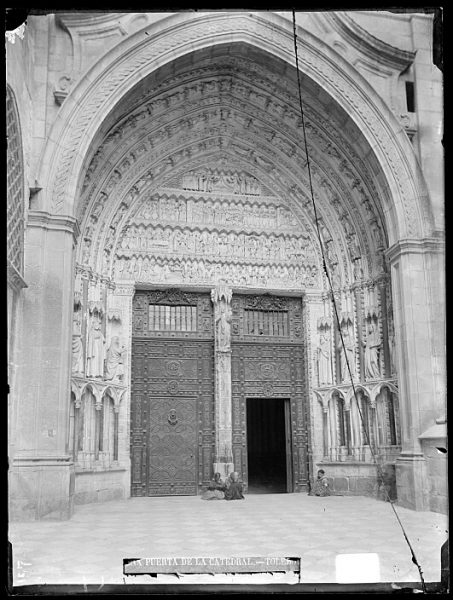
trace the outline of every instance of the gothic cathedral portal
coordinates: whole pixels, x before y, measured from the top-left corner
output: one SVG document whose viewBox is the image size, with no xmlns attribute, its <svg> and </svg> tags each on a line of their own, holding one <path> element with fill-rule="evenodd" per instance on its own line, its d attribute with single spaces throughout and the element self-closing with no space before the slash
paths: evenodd
<svg viewBox="0 0 453 600">
<path fill-rule="evenodd" d="M 230 300 L 225 351 L 221 349 L 222 321 L 217 315 L 218 289 L 211 294 L 170 290 L 138 290 L 134 296 L 133 315 L 131 420 L 131 495 L 136 496 L 197 495 L 211 479 L 214 471 L 227 464 L 226 472 L 235 469 L 251 491 L 303 491 L 308 489 L 308 410 L 304 371 L 304 355 L 302 341 L 302 302 L 300 298 L 287 298 L 267 295 L 255 296 L 235 294 Z"/>
</svg>

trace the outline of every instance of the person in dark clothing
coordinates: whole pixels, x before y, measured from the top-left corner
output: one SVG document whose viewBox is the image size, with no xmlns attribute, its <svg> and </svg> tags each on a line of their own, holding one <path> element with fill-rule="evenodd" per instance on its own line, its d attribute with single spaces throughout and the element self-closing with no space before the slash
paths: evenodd
<svg viewBox="0 0 453 600">
<path fill-rule="evenodd" d="M 202 494 L 201 498 L 205 500 L 211 500 L 224 499 L 225 484 L 221 477 L 221 473 L 215 473 L 214 479 L 210 483 L 207 490 Z"/>
<path fill-rule="evenodd" d="M 313 495 L 322 497 L 331 495 L 331 491 L 329 487 L 329 483 L 324 470 L 320 469 L 317 474 L 317 479 L 314 484 Z"/>
<path fill-rule="evenodd" d="M 235 500 L 244 499 L 243 492 L 243 484 L 239 481 L 238 472 L 232 472 L 227 480 L 226 484 L 227 486 L 225 492 L 225 500 Z"/>
</svg>

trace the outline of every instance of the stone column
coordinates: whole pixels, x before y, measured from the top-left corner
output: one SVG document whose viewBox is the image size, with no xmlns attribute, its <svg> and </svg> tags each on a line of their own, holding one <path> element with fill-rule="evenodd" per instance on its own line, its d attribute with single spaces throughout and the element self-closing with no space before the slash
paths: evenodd
<svg viewBox="0 0 453 600">
<path fill-rule="evenodd" d="M 27 225 L 25 251 L 25 274 L 28 286 L 23 292 L 23 309 L 21 333 L 18 345 L 19 360 L 15 394 L 16 406 L 15 448 L 9 475 L 10 497 L 10 515 L 12 519 L 69 518 L 73 511 L 74 477 L 74 466 L 69 446 L 70 379 L 71 375 L 74 266 L 74 247 L 78 226 L 74 217 L 55 216 L 42 211 L 30 211 Z"/>
<path fill-rule="evenodd" d="M 131 491 L 130 431 L 131 433 L 130 417 L 131 395 L 132 341 L 133 299 L 135 292 L 135 283 L 128 281 L 116 281 L 114 289 L 109 291 L 107 307 L 109 315 L 112 310 L 120 313 L 121 322 L 118 326 L 120 330 L 120 336 L 123 340 L 126 348 L 126 352 L 123 357 L 124 361 L 124 375 L 122 383 L 125 389 L 118 393 L 117 401 L 115 405 L 116 459 L 119 464 L 125 468 L 123 480 L 124 492 L 125 497 L 130 497 Z"/>
<path fill-rule="evenodd" d="M 214 355 L 215 371 L 215 446 L 214 473 L 219 471 L 224 479 L 234 470 L 232 447 L 232 403 L 231 370 L 231 305 L 232 291 L 221 281 L 211 293 L 211 297 L 214 307 L 215 333 L 215 351 Z"/>
<path fill-rule="evenodd" d="M 429 510 L 428 493 L 426 482 L 426 463 L 419 437 L 446 409 L 445 370 L 445 290 L 443 260 L 443 242 L 432 238 L 420 240 L 402 240 L 393 245 L 387 252 L 391 268 L 392 289 L 396 345 L 396 359 L 399 389 L 402 452 L 396 463 L 396 470 L 398 501 L 401 505 L 418 510 Z"/>
<path fill-rule="evenodd" d="M 323 405 L 323 413 L 322 411 L 323 417 L 323 458 L 328 460 L 329 450 L 328 427 L 329 427 L 328 414 L 328 405 Z"/>
</svg>

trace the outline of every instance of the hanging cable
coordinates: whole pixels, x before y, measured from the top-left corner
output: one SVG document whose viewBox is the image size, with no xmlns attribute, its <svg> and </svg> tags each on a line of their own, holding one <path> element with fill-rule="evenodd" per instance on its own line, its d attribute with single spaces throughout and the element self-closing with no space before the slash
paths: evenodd
<svg viewBox="0 0 453 600">
<path fill-rule="evenodd" d="M 298 54 L 295 9 L 292 9 L 293 33 L 294 47 L 300 110 L 308 176 L 310 192 L 316 227 L 317 236 L 321 251 L 323 269 L 326 276 L 331 293 L 335 316 L 338 330 L 350 380 L 359 415 L 369 448 L 376 466 L 379 481 L 383 482 L 384 480 L 381 466 L 378 461 L 369 437 L 368 431 L 368 427 L 365 425 L 354 382 L 341 328 L 337 305 L 329 272 L 327 268 L 323 243 L 319 227 L 319 223 L 314 195 L 311 171 L 311 167 L 306 134 L 304 109 L 303 107 Z M 423 592 L 426 593 L 426 587 L 421 567 L 416 557 L 415 553 L 394 505 L 394 501 L 391 499 L 385 486 L 384 487 L 384 492 L 391 506 L 399 524 L 411 553 L 412 561 L 417 567 L 419 574 Z"/>
</svg>

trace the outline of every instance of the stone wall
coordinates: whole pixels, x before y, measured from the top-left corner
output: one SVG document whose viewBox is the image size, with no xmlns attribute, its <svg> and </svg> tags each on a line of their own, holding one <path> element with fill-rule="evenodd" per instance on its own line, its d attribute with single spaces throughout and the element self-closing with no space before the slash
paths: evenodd
<svg viewBox="0 0 453 600">
<path fill-rule="evenodd" d="M 105 471 L 76 472 L 75 483 L 74 504 L 83 504 L 122 499 L 129 496 L 129 491 L 127 482 L 125 477 L 126 471 L 125 469 L 112 470 Z"/>
<path fill-rule="evenodd" d="M 447 458 L 447 454 L 437 448 L 445 448 L 444 444 L 444 440 L 434 440 L 435 444 L 428 446 L 425 451 L 425 457 L 427 461 L 428 482 L 429 490 L 429 507 L 431 511 L 448 514 L 448 507 L 449 503 L 448 498 Z"/>
<path fill-rule="evenodd" d="M 377 466 L 373 463 L 350 463 L 341 465 L 337 463 L 322 462 L 317 465 L 317 469 L 322 468 L 329 482 L 329 485 L 334 494 L 349 496 L 357 495 L 360 496 L 368 496 L 384 500 L 390 499 L 396 500 L 395 467 L 391 464 L 383 465 L 382 470 L 383 475 L 382 480 L 378 475 Z"/>
<path fill-rule="evenodd" d="M 433 511 L 448 514 L 448 488 L 447 465 L 447 443 L 446 418 L 436 419 L 436 424 L 427 429 L 419 438 L 421 440 L 423 452 L 426 463 L 427 486 L 429 494 L 429 509 Z"/>
</svg>

